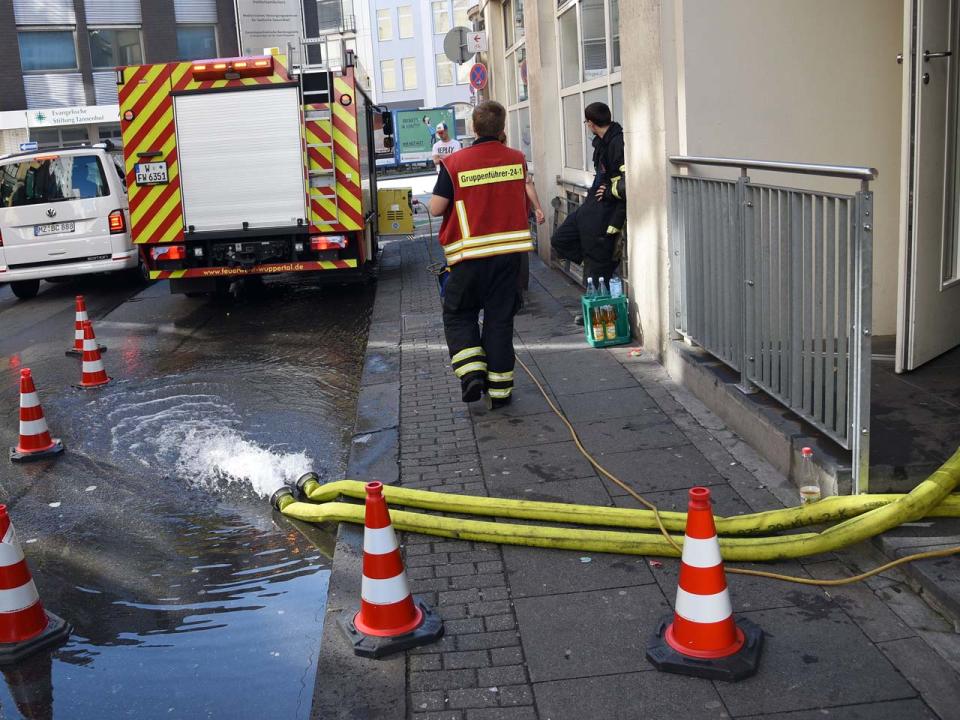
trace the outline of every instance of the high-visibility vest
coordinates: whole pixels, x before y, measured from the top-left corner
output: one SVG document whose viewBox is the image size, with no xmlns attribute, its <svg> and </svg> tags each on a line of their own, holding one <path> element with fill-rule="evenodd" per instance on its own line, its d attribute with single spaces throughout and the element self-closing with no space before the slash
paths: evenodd
<svg viewBox="0 0 960 720">
<path fill-rule="evenodd" d="M 529 227 L 525 160 L 523 154 L 495 141 L 484 141 L 444 158 L 442 162 L 453 183 L 454 197 L 444 216 L 440 231 L 440 242 L 444 249 L 447 264 L 451 266 L 461 261 L 534 250 Z"/>
</svg>

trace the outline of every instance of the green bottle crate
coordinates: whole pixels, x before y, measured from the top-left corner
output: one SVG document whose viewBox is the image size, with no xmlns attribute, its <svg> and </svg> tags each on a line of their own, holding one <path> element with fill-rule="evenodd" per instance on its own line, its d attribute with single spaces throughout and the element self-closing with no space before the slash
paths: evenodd
<svg viewBox="0 0 960 720">
<path fill-rule="evenodd" d="M 628 298 L 624 296 L 613 298 L 606 296 L 598 296 L 590 297 L 583 295 L 581 300 L 584 323 L 584 331 L 587 342 L 593 347 L 605 347 L 629 343 L 631 339 L 631 330 L 629 320 Z M 616 312 L 616 338 L 611 340 L 605 336 L 601 339 L 593 338 L 592 311 L 595 307 L 611 305 Z"/>
</svg>

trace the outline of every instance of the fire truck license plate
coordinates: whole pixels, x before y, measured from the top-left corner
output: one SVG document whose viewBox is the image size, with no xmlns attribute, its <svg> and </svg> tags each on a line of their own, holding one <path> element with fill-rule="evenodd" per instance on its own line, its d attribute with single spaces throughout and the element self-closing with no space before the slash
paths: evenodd
<svg viewBox="0 0 960 720">
<path fill-rule="evenodd" d="M 168 177 L 168 167 L 166 162 L 160 162 L 156 163 L 144 163 L 135 165 L 136 185 L 147 185 L 166 184 L 169 182 Z"/>
</svg>

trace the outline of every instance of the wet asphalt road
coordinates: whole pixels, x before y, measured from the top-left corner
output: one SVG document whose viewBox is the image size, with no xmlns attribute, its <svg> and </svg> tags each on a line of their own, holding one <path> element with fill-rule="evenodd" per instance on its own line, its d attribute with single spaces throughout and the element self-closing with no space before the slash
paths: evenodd
<svg viewBox="0 0 960 720">
<path fill-rule="evenodd" d="M 310 468 L 332 478 L 343 477 L 373 293 L 371 287 L 321 287 L 308 279 L 274 278 L 231 302 L 170 296 L 165 282 L 145 288 L 108 276 L 43 286 L 39 297 L 24 303 L 0 286 L 0 448 L 16 444 L 19 369 L 31 367 L 52 434 L 63 439 L 68 451 L 56 460 L 23 465 L 0 461 L 0 499 L 6 503 L 45 606 L 76 626 L 70 642 L 9 672 L 0 686 L 0 718 L 305 718 L 309 715 L 333 538 L 327 529 L 296 527 L 270 509 L 264 495 Z M 78 391 L 79 360 L 63 355 L 72 340 L 75 294 L 84 293 L 112 384 L 96 391 Z"/>
</svg>

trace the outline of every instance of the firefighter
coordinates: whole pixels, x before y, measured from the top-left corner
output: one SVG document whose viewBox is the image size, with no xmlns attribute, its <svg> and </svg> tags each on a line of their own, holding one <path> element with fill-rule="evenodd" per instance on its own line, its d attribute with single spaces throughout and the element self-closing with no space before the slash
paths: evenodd
<svg viewBox="0 0 960 720">
<path fill-rule="evenodd" d="M 582 205 L 569 215 L 555 232 L 551 240 L 553 248 L 560 257 L 584 266 L 584 283 L 591 277 L 596 288 L 600 277 L 609 280 L 619 263 L 616 250 L 626 215 L 625 198 L 621 188 L 625 166 L 623 131 L 619 123 L 613 122 L 609 107 L 600 101 L 586 106 L 584 123 L 594 135 L 593 139 L 595 179 Z"/>
<path fill-rule="evenodd" d="M 450 272 L 444 291 L 443 312 L 444 329 L 453 370 L 460 381 L 463 402 L 475 402 L 486 394 L 487 408 L 494 409 L 510 404 L 514 382 L 513 319 L 519 305 L 518 278 L 523 254 L 533 249 L 528 217 L 527 174 L 524 154 L 497 141 L 505 126 L 506 112 L 501 104 L 488 100 L 475 107 L 472 118 L 477 139 L 472 146 L 444 158 L 430 204 L 431 215 L 443 217 L 440 232 L 440 240 Z M 478 321 L 481 310 L 484 316 L 482 334 Z"/>
</svg>

